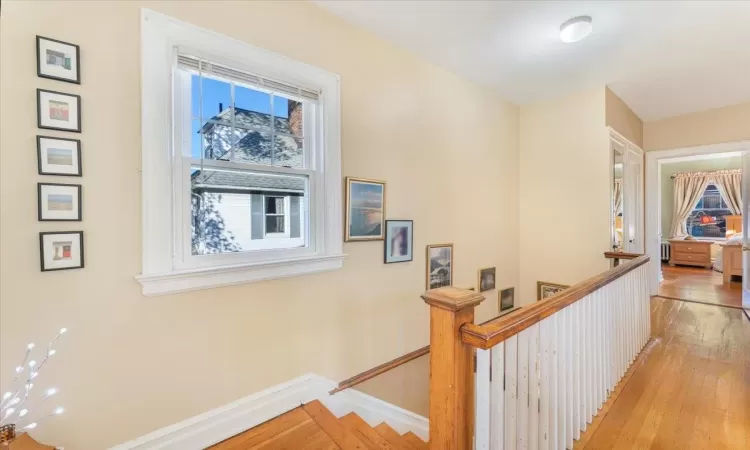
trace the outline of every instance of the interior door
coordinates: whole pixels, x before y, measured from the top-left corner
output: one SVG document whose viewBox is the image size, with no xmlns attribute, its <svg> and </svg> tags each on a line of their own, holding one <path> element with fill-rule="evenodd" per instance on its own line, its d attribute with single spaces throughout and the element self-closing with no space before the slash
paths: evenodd
<svg viewBox="0 0 750 450">
<path fill-rule="evenodd" d="M 750 152 L 743 152 L 742 163 L 743 170 L 742 183 L 742 196 L 743 200 L 742 230 L 743 234 L 742 257 L 743 276 L 742 277 L 742 303 L 744 308 L 750 309 L 750 227 Z"/>
<path fill-rule="evenodd" d="M 639 149 L 628 145 L 626 153 L 624 172 L 623 225 L 624 248 L 625 252 L 640 253 L 645 253 L 643 234 L 644 227 L 643 206 L 643 152 Z"/>
</svg>

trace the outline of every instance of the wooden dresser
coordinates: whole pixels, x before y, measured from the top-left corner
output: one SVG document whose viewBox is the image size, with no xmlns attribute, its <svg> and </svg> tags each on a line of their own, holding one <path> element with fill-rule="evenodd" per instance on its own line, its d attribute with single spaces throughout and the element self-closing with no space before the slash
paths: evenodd
<svg viewBox="0 0 750 450">
<path fill-rule="evenodd" d="M 670 265 L 687 265 L 711 268 L 712 264 L 711 259 L 711 249 L 712 241 L 684 240 L 669 240 L 671 247 L 671 256 L 669 262 Z"/>
</svg>

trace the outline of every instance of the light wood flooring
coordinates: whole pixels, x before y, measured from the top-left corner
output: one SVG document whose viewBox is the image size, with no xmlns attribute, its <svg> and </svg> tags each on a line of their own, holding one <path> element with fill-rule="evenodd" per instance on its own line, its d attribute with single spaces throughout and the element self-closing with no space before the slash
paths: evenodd
<svg viewBox="0 0 750 450">
<path fill-rule="evenodd" d="M 651 302 L 652 338 L 592 424 L 577 443 L 574 449 L 699 449 L 703 450 L 726 449 L 750 450 L 750 324 L 742 310 L 654 297 Z"/>
<path fill-rule="evenodd" d="M 722 274 L 711 269 L 682 266 L 670 266 L 663 263 L 662 268 L 664 280 L 659 287 L 659 295 L 664 297 L 732 307 L 741 308 L 742 302 L 742 281 L 733 281 L 727 285 L 723 284 Z"/>
</svg>

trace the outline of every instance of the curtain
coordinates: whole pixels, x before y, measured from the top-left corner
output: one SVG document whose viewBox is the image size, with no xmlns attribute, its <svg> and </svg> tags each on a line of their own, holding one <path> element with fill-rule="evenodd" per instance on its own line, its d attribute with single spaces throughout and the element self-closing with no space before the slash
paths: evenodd
<svg viewBox="0 0 750 450">
<path fill-rule="evenodd" d="M 703 172 L 697 172 L 693 173 L 683 173 L 675 175 L 674 180 L 674 190 L 673 217 L 670 232 L 670 238 L 678 238 L 688 236 L 686 221 L 689 216 L 702 196 L 709 182 L 711 174 Z"/>
<path fill-rule="evenodd" d="M 715 172 L 713 175 L 713 180 L 717 187 L 723 199 L 731 211 L 733 215 L 742 215 L 742 195 L 741 191 L 742 177 L 742 169 L 737 170 L 727 170 Z"/>
<path fill-rule="evenodd" d="M 622 192 L 622 179 L 615 179 L 614 182 L 614 215 L 617 216 L 622 212 L 622 198 L 623 200 Z"/>
</svg>

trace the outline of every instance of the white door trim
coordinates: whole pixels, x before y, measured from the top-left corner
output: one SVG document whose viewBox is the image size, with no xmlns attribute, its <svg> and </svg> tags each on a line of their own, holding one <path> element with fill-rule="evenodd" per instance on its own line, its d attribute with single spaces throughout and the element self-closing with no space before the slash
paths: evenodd
<svg viewBox="0 0 750 450">
<path fill-rule="evenodd" d="M 739 141 L 673 149 L 645 152 L 646 162 L 646 230 L 645 234 L 646 242 L 646 252 L 651 258 L 650 294 L 655 296 L 658 292 L 658 287 L 662 277 L 660 260 L 661 230 L 661 185 L 660 181 L 661 171 L 661 165 L 668 159 L 706 155 L 722 153 L 750 151 L 750 141 Z"/>
</svg>

